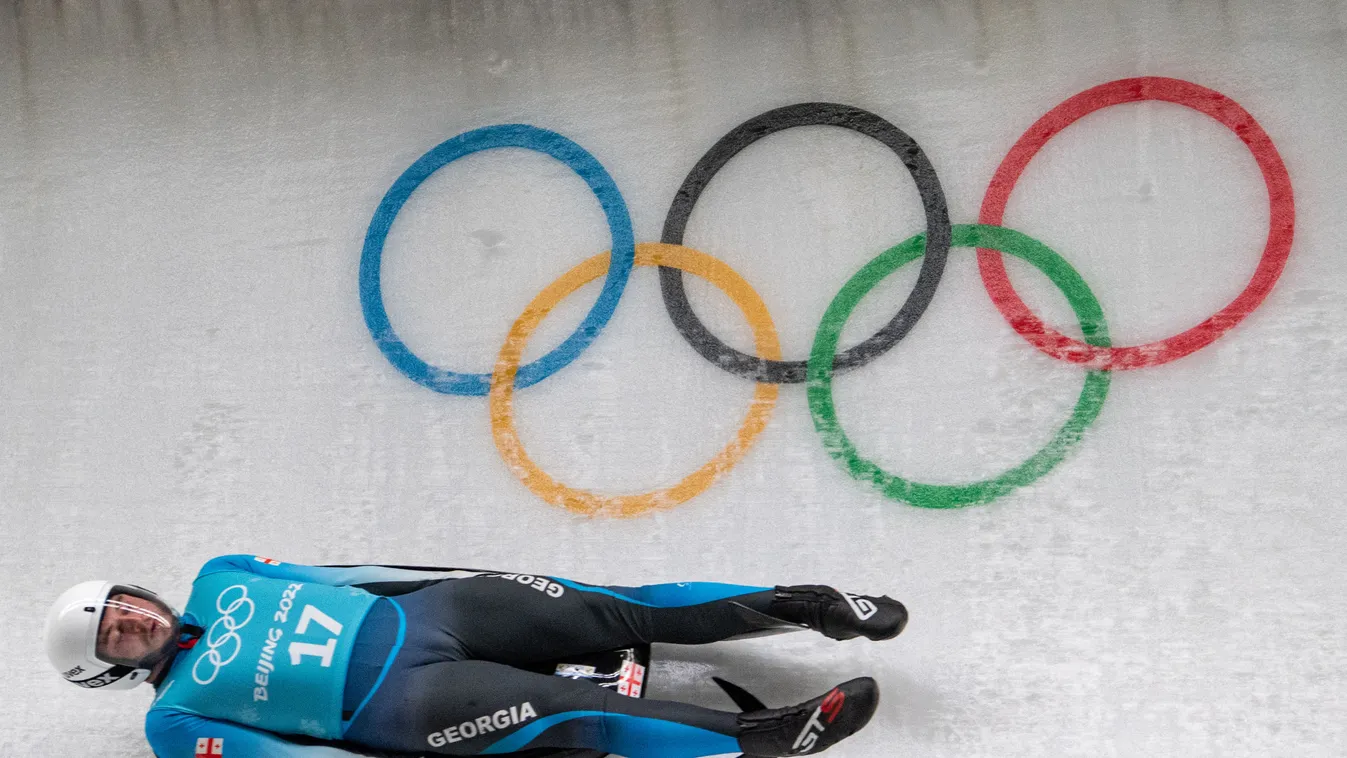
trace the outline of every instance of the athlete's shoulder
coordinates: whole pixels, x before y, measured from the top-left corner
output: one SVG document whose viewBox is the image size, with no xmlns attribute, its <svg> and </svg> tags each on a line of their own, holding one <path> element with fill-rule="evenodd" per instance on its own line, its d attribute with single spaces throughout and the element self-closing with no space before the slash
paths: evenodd
<svg viewBox="0 0 1347 758">
<path fill-rule="evenodd" d="M 228 758 L 358 758 L 372 753 L 348 751 L 330 743 L 269 732 L 230 721 L 205 717 L 184 708 L 155 705 L 146 715 L 146 737 L 155 755 L 161 758 L 185 758 L 189 756 L 224 756 Z"/>
<path fill-rule="evenodd" d="M 231 722 L 209 718 L 180 707 L 151 706 L 145 720 L 145 734 L 154 754 L 160 758 L 174 758 L 190 756 L 247 756 L 275 758 L 293 755 L 272 745 L 265 734 Z"/>
<path fill-rule="evenodd" d="M 195 739 L 195 734 L 208 720 L 199 715 L 180 708 L 152 705 L 146 715 L 144 726 L 146 739 L 158 755 L 167 756 L 172 754 L 172 747 L 184 742 Z"/>
<path fill-rule="evenodd" d="M 170 706 L 163 706 L 158 704 L 158 695 L 156 699 L 147 712 L 145 718 L 145 727 L 147 735 L 161 732 L 186 718 L 197 715 L 182 709 Z"/>
<path fill-rule="evenodd" d="M 265 557 L 247 554 L 232 554 L 219 556 L 211 559 L 202 566 L 197 575 L 197 579 L 210 574 L 228 571 L 240 571 L 250 573 L 259 573 L 260 568 L 269 566 L 273 567 L 283 565 L 280 561 Z"/>
</svg>

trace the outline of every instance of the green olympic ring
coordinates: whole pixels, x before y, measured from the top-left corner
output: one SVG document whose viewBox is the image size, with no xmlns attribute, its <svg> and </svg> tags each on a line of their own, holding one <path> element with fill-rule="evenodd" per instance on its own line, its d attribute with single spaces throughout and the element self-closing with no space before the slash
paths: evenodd
<svg viewBox="0 0 1347 758">
<path fill-rule="evenodd" d="M 1070 417 L 1046 446 L 1016 467 L 996 477 L 969 484 L 935 485 L 909 481 L 887 472 L 860 455 L 839 424 L 832 395 L 833 360 L 844 325 L 861 299 L 889 274 L 923 255 L 925 235 L 917 235 L 887 250 L 869 262 L 843 286 L 826 311 L 814 341 L 807 366 L 807 391 L 811 417 L 828 453 L 856 479 L 871 484 L 885 496 L 924 508 L 954 508 L 987 503 L 1043 476 L 1059 463 L 1099 414 L 1108 391 L 1111 376 L 1107 370 L 1089 370 L 1083 388 Z M 1077 317 L 1088 345 L 1111 347 L 1101 305 L 1081 277 L 1067 261 L 1045 245 L 1017 231 L 999 226 L 971 224 L 953 226 L 952 246 L 993 249 L 1021 258 L 1038 268 L 1063 292 Z"/>
</svg>

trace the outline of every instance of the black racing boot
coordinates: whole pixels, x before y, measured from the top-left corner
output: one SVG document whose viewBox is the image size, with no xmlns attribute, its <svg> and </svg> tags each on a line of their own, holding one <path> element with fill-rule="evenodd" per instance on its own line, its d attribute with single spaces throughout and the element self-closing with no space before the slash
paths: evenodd
<svg viewBox="0 0 1347 758">
<path fill-rule="evenodd" d="M 875 597 L 843 593 L 828 586 L 816 585 L 801 585 L 788 587 L 776 586 L 769 614 L 788 622 L 803 624 L 833 639 L 845 640 L 860 636 L 873 640 L 886 640 L 896 636 L 904 629 L 908 619 L 907 611 L 901 603 L 886 596 Z"/>
<path fill-rule="evenodd" d="M 780 757 L 817 753 L 858 731 L 869 722 L 878 705 L 879 691 L 874 678 L 860 677 L 839 685 L 826 694 L 799 705 L 782 708 L 752 711 L 738 716 L 740 746 L 746 756 L 763 756 Z"/>
</svg>

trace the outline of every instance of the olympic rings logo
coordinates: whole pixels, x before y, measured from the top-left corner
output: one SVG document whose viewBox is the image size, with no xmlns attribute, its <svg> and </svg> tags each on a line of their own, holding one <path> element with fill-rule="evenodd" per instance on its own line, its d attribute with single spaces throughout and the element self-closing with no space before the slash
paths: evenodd
<svg viewBox="0 0 1347 758">
<path fill-rule="evenodd" d="M 192 670 L 194 679 L 198 684 L 207 685 L 214 681 L 221 668 L 232 662 L 240 652 L 242 641 L 238 631 L 252 620 L 256 604 L 248 597 L 246 588 L 241 585 L 234 585 L 224 589 L 217 598 L 216 607 L 221 616 L 214 621 L 207 631 L 204 640 L 206 647 L 205 654 L 196 660 Z M 206 679 L 200 674 L 203 662 L 212 665 L 212 670 Z M 248 614 L 240 621 L 232 614 L 246 606 Z M 230 645 L 227 655 L 220 654 L 220 648 Z M 226 632 L 217 638 L 216 631 L 223 627 Z M 233 594 L 235 590 L 239 591 L 237 597 Z M 230 599 L 226 602 L 227 594 Z"/>
<path fill-rule="evenodd" d="M 625 201 L 607 171 L 585 149 L 557 133 L 526 125 L 489 125 L 451 138 L 423 155 L 395 181 L 376 210 L 365 239 L 359 273 L 361 307 L 372 338 L 387 359 L 410 379 L 442 394 L 487 395 L 494 442 L 510 468 L 530 490 L 548 502 L 583 513 L 627 516 L 677 505 L 700 493 L 741 459 L 768 421 L 781 384 L 805 383 L 812 420 L 830 455 L 854 477 L 893 499 L 929 509 L 983 504 L 1043 476 L 1066 456 L 1098 414 L 1107 395 L 1111 372 L 1162 365 L 1204 348 L 1239 323 L 1262 303 L 1280 276 L 1290 253 L 1294 229 L 1294 200 L 1289 174 L 1269 135 L 1242 106 L 1219 92 L 1180 79 L 1142 77 L 1108 82 L 1070 97 L 1035 122 L 1018 140 L 996 170 L 983 201 L 977 224 L 951 225 L 942 187 L 926 154 L 908 134 L 877 115 L 848 105 L 805 103 L 775 109 L 748 120 L 721 138 L 691 169 L 669 208 L 660 243 L 636 243 Z M 1231 130 L 1250 150 L 1265 180 L 1270 208 L 1269 231 L 1257 269 L 1248 285 L 1232 302 L 1200 324 L 1164 340 L 1137 346 L 1112 346 L 1100 304 L 1074 268 L 1057 253 L 1023 233 L 1000 226 L 1010 194 L 1027 165 L 1053 136 L 1088 114 L 1116 105 L 1153 100 L 1183 105 L 1209 116 Z M 536 296 L 512 326 L 491 373 L 460 373 L 429 365 L 414 354 L 394 332 L 384 307 L 380 277 L 383 248 L 393 221 L 413 191 L 440 167 L 474 152 L 504 147 L 524 148 L 553 156 L 580 176 L 599 200 L 610 228 L 612 248 L 576 266 Z M 1011 470 L 984 481 L 955 486 L 911 483 L 864 458 L 839 425 L 832 398 L 832 375 L 867 364 L 902 340 L 930 304 L 951 247 L 976 247 L 979 272 L 992 301 L 1013 329 L 1042 353 L 1087 369 L 1085 385 L 1070 417 L 1045 447 Z M 833 125 L 869 136 L 898 154 L 917 187 L 925 215 L 927 230 L 883 252 L 849 279 L 827 309 L 806 360 L 783 361 L 772 317 L 753 288 L 722 261 L 682 245 L 683 233 L 699 195 L 719 170 L 744 148 L 769 134 L 804 125 Z M 710 461 L 670 488 L 639 495 L 606 496 L 566 486 L 542 471 L 526 454 L 513 425 L 513 391 L 538 383 L 570 363 L 597 337 L 612 315 L 634 266 L 658 266 L 665 308 L 681 335 L 711 364 L 756 382 L 756 391 L 735 438 Z M 862 343 L 837 354 L 840 333 L 859 300 L 888 275 L 920 257 L 918 281 L 892 320 Z M 1029 310 L 1010 284 L 1001 254 L 1017 256 L 1038 268 L 1064 293 L 1081 325 L 1083 341 L 1053 330 Z M 703 278 L 729 295 L 752 327 L 756 355 L 741 354 L 714 335 L 694 313 L 683 289 L 683 272 Z M 544 317 L 566 296 L 598 277 L 605 277 L 600 295 L 580 325 L 559 346 L 533 363 L 519 365 L 527 340 Z"/>
</svg>

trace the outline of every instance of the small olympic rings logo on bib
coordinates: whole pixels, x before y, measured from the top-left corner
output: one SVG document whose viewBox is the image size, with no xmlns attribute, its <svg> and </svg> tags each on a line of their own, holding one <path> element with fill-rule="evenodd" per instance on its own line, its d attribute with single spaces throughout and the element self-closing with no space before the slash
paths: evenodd
<svg viewBox="0 0 1347 758">
<path fill-rule="evenodd" d="M 214 681 L 221 668 L 232 662 L 240 652 L 242 640 L 238 632 L 252 620 L 255 609 L 254 601 L 248 597 L 246 588 L 241 585 L 234 585 L 224 589 L 217 598 L 216 607 L 221 615 L 211 624 L 203 638 L 205 646 L 204 653 L 194 664 L 192 670 L 194 680 L 199 684 L 206 685 Z M 209 676 L 202 677 L 203 663 L 210 666 Z M 234 614 L 245 609 L 246 613 L 241 619 Z M 202 650 L 199 645 L 195 650 Z"/>
</svg>

